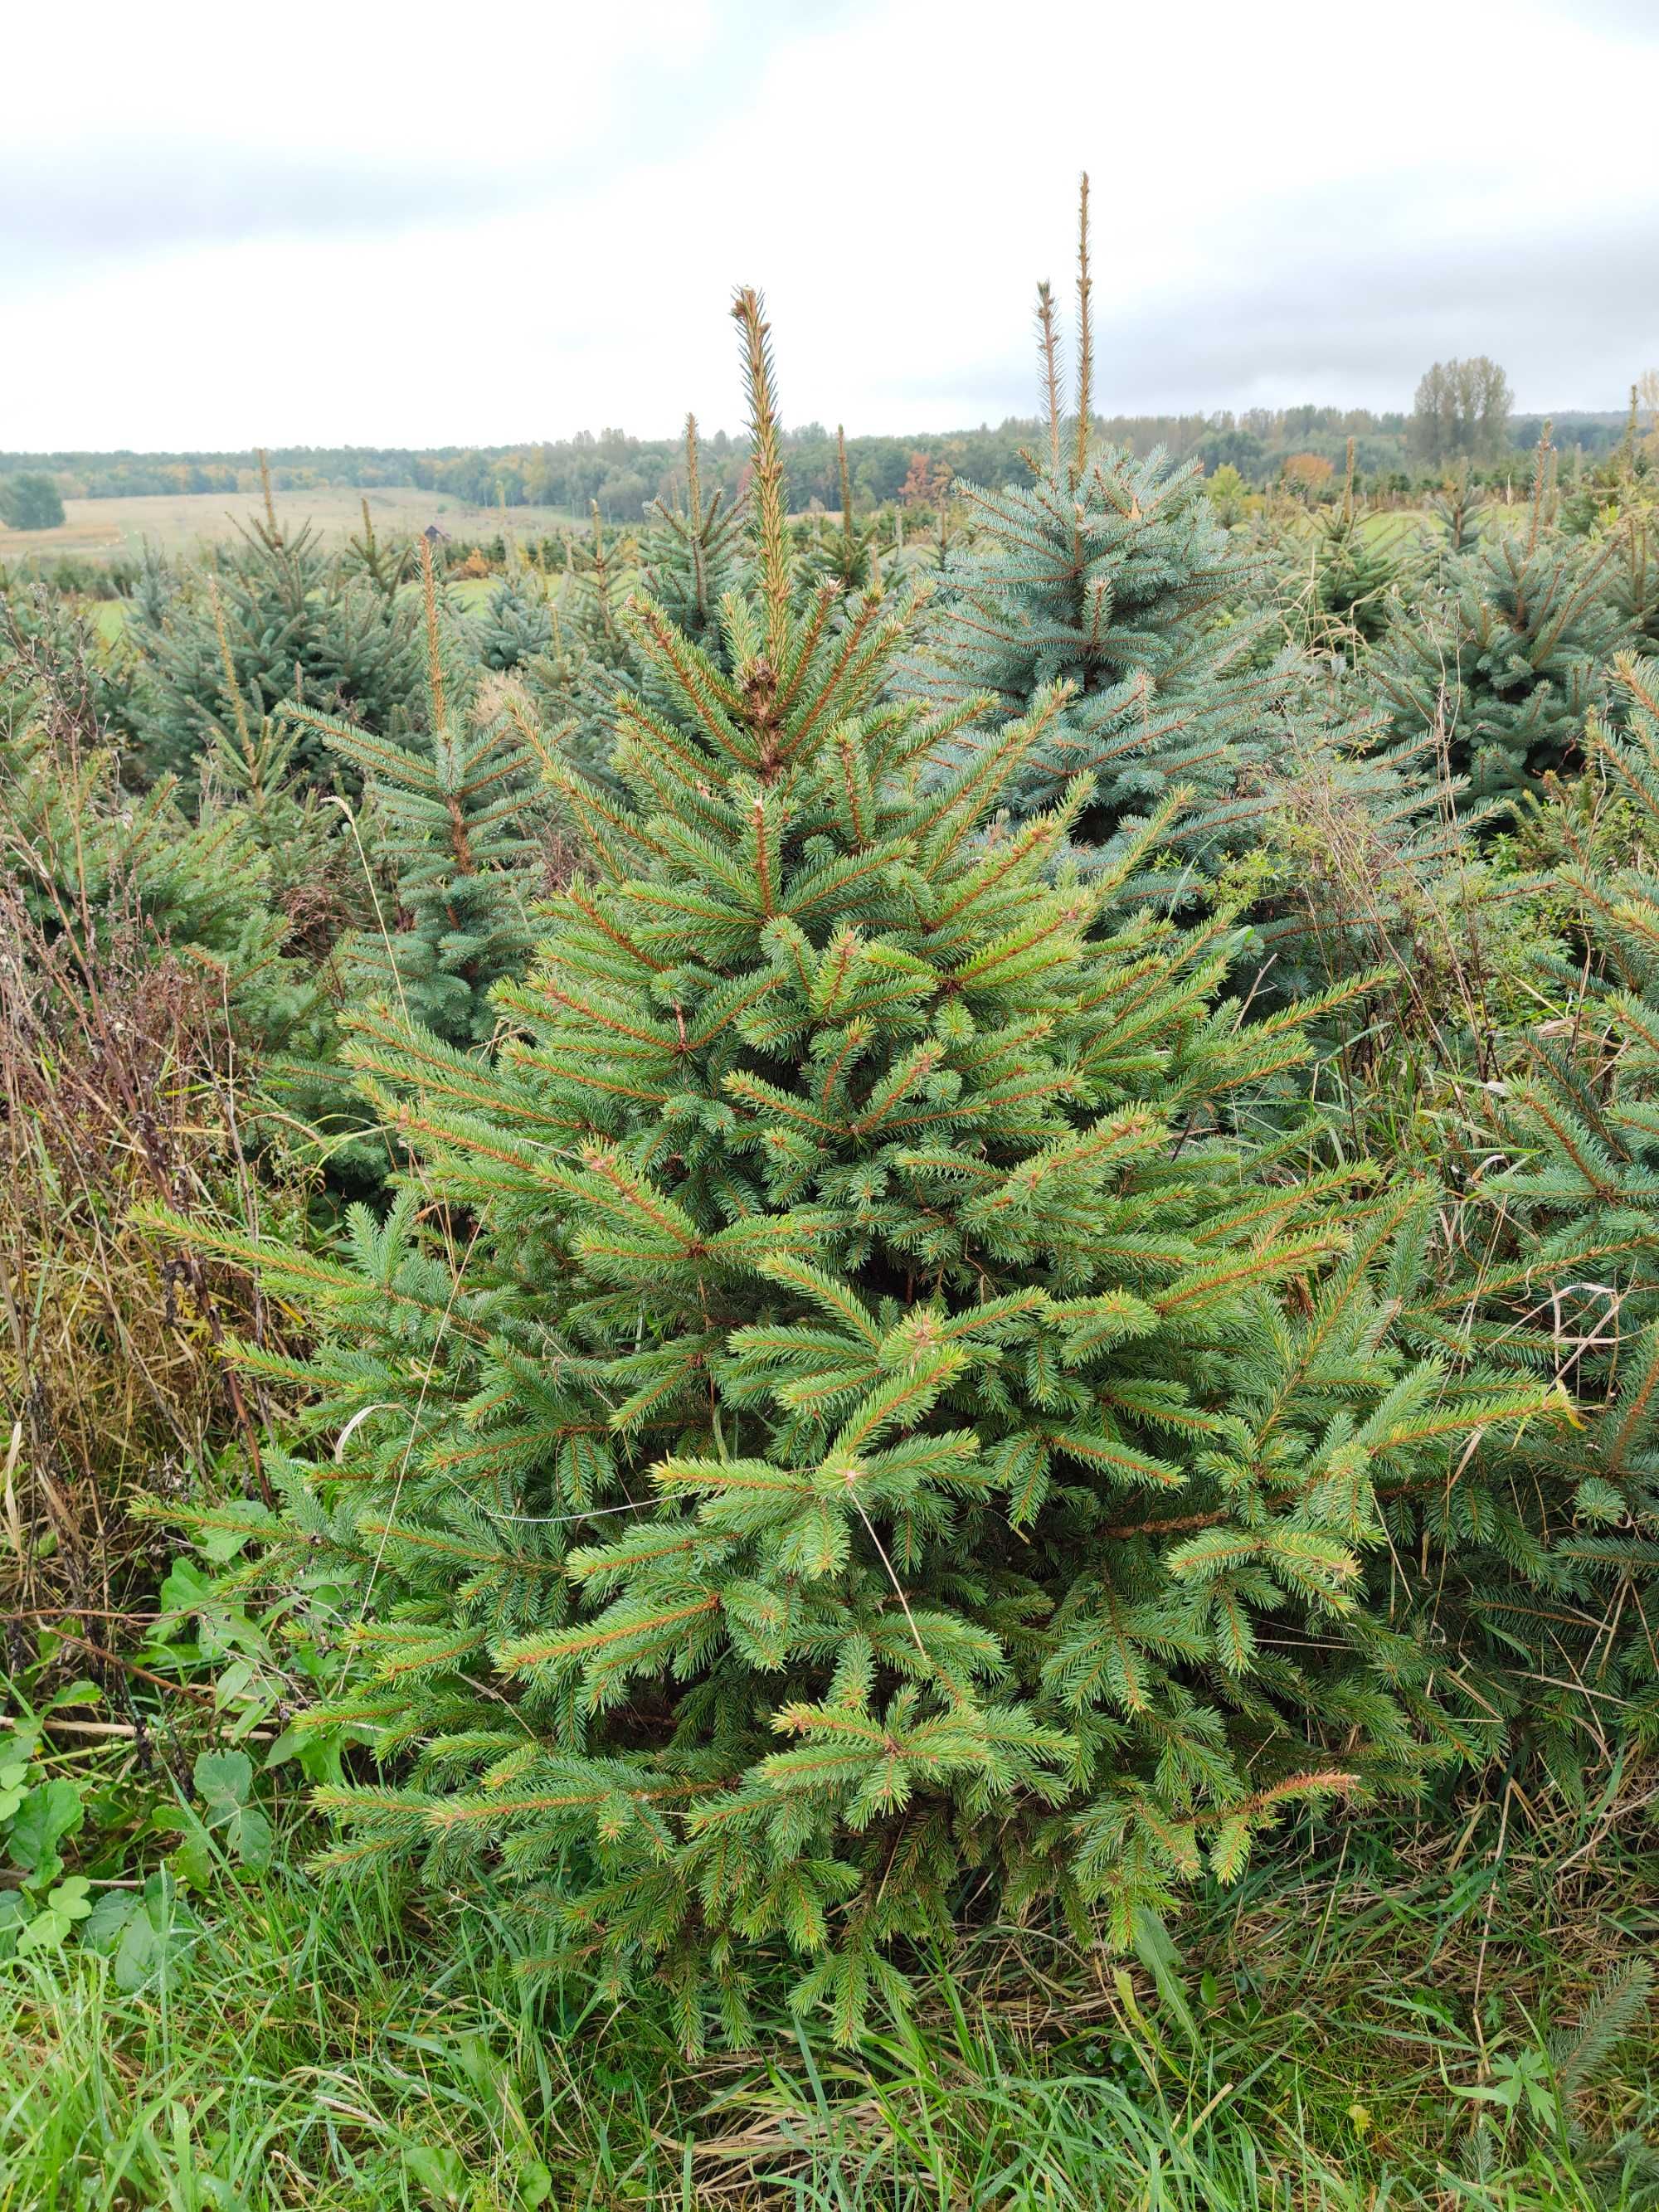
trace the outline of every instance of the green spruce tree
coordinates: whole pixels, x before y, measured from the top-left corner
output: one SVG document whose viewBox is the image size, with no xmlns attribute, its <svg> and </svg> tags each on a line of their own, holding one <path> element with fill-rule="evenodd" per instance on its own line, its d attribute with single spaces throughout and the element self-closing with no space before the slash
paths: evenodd
<svg viewBox="0 0 1659 2212">
<path fill-rule="evenodd" d="M 226 659 L 242 701 L 257 722 L 284 701 L 295 701 L 386 734 L 407 727 L 407 703 L 420 678 L 414 620 L 406 597 L 352 576 L 325 552 L 311 526 L 288 532 L 270 510 L 231 548 L 216 550 L 205 574 L 189 579 L 153 608 L 136 601 L 129 635 L 139 675 L 130 717 L 137 766 L 149 778 L 169 773 L 192 785 L 216 728 L 230 719 Z M 301 745 L 296 766 L 307 775 L 326 775 L 330 756 L 308 737 Z"/>
<path fill-rule="evenodd" d="M 1056 311 L 1048 284 L 1040 285 L 1037 319 L 1047 439 L 1042 451 L 1025 456 L 1035 480 L 1030 489 L 957 488 L 975 535 L 974 554 L 954 564 L 926 640 L 906 678 L 919 696 L 946 705 L 988 691 L 1001 717 L 1022 718 L 1044 687 L 1064 684 L 1070 695 L 1040 746 L 1021 766 L 1005 797 L 1017 817 L 1053 804 L 1079 773 L 1093 777 L 1092 793 L 1079 824 L 1079 843 L 1098 851 L 1178 790 L 1190 803 L 1174 837 L 1183 854 L 1208 855 L 1212 868 L 1255 819 L 1274 709 L 1287 689 L 1283 668 L 1259 665 L 1263 623 L 1237 617 L 1250 567 L 1229 544 L 1194 465 L 1173 468 L 1157 453 L 1145 461 L 1097 441 L 1093 428 L 1091 289 L 1086 178 L 1081 202 L 1075 407 L 1066 420 Z"/>
<path fill-rule="evenodd" d="M 311 733 L 362 782 L 370 825 L 368 849 L 392 878 L 392 905 L 341 947 L 338 963 L 351 999 L 383 999 L 432 1034 L 465 1048 L 488 1040 L 498 1021 L 489 994 L 498 981 L 523 973 L 533 943 L 529 915 L 538 822 L 544 815 L 534 728 L 520 699 L 481 678 L 466 639 L 441 605 L 428 546 L 420 554 L 426 653 L 418 729 L 404 742 L 381 737 L 306 705 L 286 708 L 285 722 Z"/>
<path fill-rule="evenodd" d="M 1355 440 L 1348 439 L 1346 470 L 1341 503 L 1316 518 L 1313 576 L 1316 618 L 1312 642 L 1322 652 L 1354 658 L 1382 635 L 1389 617 L 1389 598 L 1401 579 L 1402 562 L 1398 532 L 1385 535 L 1378 531 L 1354 492 Z"/>
<path fill-rule="evenodd" d="M 1551 526 L 1548 428 L 1537 448 L 1532 498 L 1524 524 L 1443 563 L 1439 591 L 1402 605 L 1367 665 L 1371 694 L 1400 736 L 1409 741 L 1436 734 L 1476 801 L 1514 798 L 1581 753 L 1589 719 L 1605 705 L 1610 659 L 1630 639 L 1630 626 L 1608 596 L 1615 544 L 1586 547 Z"/>
<path fill-rule="evenodd" d="M 538 572 L 526 563 L 515 563 L 492 590 L 479 629 L 478 655 L 484 668 L 506 674 L 526 669 L 537 658 L 548 653 L 553 645 L 553 621 L 545 584 Z"/>
<path fill-rule="evenodd" d="M 1071 708 L 1055 687 L 945 776 L 921 772 L 987 708 L 977 696 L 939 711 L 883 696 L 904 625 L 872 594 L 842 621 L 833 581 L 802 597 L 792 565 L 767 324 L 748 292 L 736 301 L 752 419 L 751 585 L 720 603 L 717 654 L 641 599 L 626 618 L 669 708 L 624 691 L 615 704 L 614 787 L 574 766 L 553 769 L 594 870 L 559 896 L 532 977 L 495 994 L 514 1036 L 489 1068 L 381 1006 L 357 1018 L 354 1060 L 412 1168 L 389 1218 L 356 1213 L 338 1260 L 239 1245 L 313 1320 L 314 1358 L 248 1362 L 311 1389 L 319 1450 L 274 1466 L 287 1506 L 203 1516 L 348 1595 L 358 1682 L 315 1717 L 365 1730 L 390 1765 L 386 1779 L 321 1793 L 352 1832 L 337 1864 L 420 1855 L 436 1880 L 494 1878 L 548 1954 L 599 1955 L 619 1987 L 644 1972 L 666 1981 L 693 2048 L 713 2011 L 742 2037 L 756 1975 L 793 1955 L 797 1998 L 854 2036 L 877 1993 L 902 1996 L 902 1959 L 963 1916 L 1064 1911 L 1080 1936 L 1127 1946 L 1176 1887 L 1209 1869 L 1226 1881 L 1287 1809 L 1384 1786 L 1458 1742 L 1436 1652 L 1390 1617 L 1382 1500 L 1446 1485 L 1468 1437 L 1540 1402 L 1399 1358 L 1380 1273 L 1407 1199 L 1294 1170 L 1304 1138 L 1245 1133 L 1306 1050 L 1287 1017 L 1244 1028 L 1212 995 L 1232 950 L 1223 923 L 1183 931 L 1146 914 L 1105 933 L 1112 873 L 1085 884 L 1061 858 L 1093 792 L 1085 773 L 1019 827 L 983 837 L 986 816 Z"/>
<path fill-rule="evenodd" d="M 396 1156 L 340 1065 L 338 1025 L 369 1006 L 387 1006 L 448 1048 L 471 1054 L 490 1043 L 501 1022 L 491 994 L 497 982 L 525 973 L 534 941 L 530 910 L 538 888 L 540 844 L 549 811 L 538 761 L 544 741 L 523 693 L 480 672 L 464 629 L 442 605 L 428 545 L 419 551 L 427 659 L 417 728 L 401 742 L 371 733 L 307 707 L 288 706 L 283 725 L 305 729 L 362 783 L 363 806 L 350 823 L 349 848 L 369 908 L 362 924 L 336 944 L 323 975 L 337 1024 L 321 1051 L 279 1063 L 270 1080 L 284 1109 L 313 1132 L 333 1186 L 349 1190 L 380 1185 Z"/>
</svg>

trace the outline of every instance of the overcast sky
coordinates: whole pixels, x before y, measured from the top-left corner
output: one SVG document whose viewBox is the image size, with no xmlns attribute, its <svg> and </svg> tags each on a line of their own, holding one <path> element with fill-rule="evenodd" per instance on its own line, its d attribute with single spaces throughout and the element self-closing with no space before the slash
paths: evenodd
<svg viewBox="0 0 1659 2212">
<path fill-rule="evenodd" d="M 647 435 L 673 430 L 689 406 L 709 426 L 737 427 L 742 409 L 726 301 L 738 282 L 767 289 L 787 421 L 843 420 L 853 431 L 941 429 L 1035 410 L 1032 287 L 1048 275 L 1069 301 L 1075 175 L 1092 173 L 1097 285 L 1097 404 L 1104 412 L 1322 402 L 1402 407 L 1431 359 L 1487 351 L 1506 366 L 1522 408 L 1619 408 L 1638 372 L 1659 362 L 1659 0 L 448 0 L 391 7 L 328 0 L 227 8 L 221 0 L 80 0 L 73 10 L 0 0 L 9 100 L 0 144 L 0 448 L 511 442 L 618 424 Z"/>
</svg>

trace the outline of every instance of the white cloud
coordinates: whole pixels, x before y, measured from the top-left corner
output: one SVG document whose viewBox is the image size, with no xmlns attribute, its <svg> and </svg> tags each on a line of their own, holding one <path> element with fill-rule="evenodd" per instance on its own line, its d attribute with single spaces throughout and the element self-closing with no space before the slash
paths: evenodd
<svg viewBox="0 0 1659 2212">
<path fill-rule="evenodd" d="M 613 423 L 660 433 L 691 405 L 711 424 L 736 425 L 740 399 L 724 303 L 735 281 L 767 286 L 787 415 L 872 428 L 941 428 L 1031 406 L 1030 301 L 1040 274 L 1068 297 L 1076 171 L 1093 175 L 1101 406 L 1134 408 L 1311 398 L 1401 405 L 1428 357 L 1462 349 L 1499 352 L 1524 403 L 1617 405 L 1628 377 L 1659 352 L 1659 298 L 1642 239 L 1659 240 L 1659 193 L 1639 116 L 1659 92 L 1659 46 L 1638 12 L 1414 0 L 1362 12 L 1301 0 L 1249 9 L 1195 0 L 1178 12 L 1092 0 L 1036 0 L 1018 12 L 977 0 L 868 0 L 833 9 L 634 0 L 625 8 L 503 4 L 485 15 L 319 4 L 236 14 L 169 1 L 90 27 L 86 82 L 0 152 L 0 176 L 33 176 L 36 257 L 24 222 L 0 362 L 0 441 L 12 447 L 504 441 Z M 1582 92 L 1613 119 L 1590 143 L 1560 107 Z M 24 69 L 46 69 L 45 18 L 35 10 Z M 1569 313 L 1547 289 L 1571 273 Z"/>
</svg>

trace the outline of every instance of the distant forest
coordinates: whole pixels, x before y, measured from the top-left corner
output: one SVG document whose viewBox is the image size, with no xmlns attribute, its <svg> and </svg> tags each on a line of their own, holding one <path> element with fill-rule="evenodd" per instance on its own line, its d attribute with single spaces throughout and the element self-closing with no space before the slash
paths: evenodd
<svg viewBox="0 0 1659 2212">
<path fill-rule="evenodd" d="M 684 448 L 679 438 L 642 439 L 611 428 L 553 441 L 485 447 L 271 447 L 268 459 L 278 493 L 325 488 L 416 487 L 485 505 L 544 506 L 584 514 L 595 501 L 607 520 L 629 520 L 684 480 Z M 1405 489 L 1423 471 L 1407 413 L 1309 405 L 1287 409 L 1097 418 L 1099 434 L 1142 457 L 1160 445 L 1176 459 L 1197 457 L 1208 472 L 1230 464 L 1250 484 L 1277 478 L 1291 455 L 1308 453 L 1338 465 L 1352 437 L 1358 471 L 1377 489 Z M 847 440 L 852 481 L 860 502 L 929 505 L 954 477 L 998 484 L 1024 477 L 1022 454 L 1040 435 L 1036 419 L 1015 419 L 947 434 L 858 436 Z M 242 491 L 258 488 L 258 456 L 251 450 L 213 453 L 0 453 L 0 474 L 25 470 L 51 473 L 67 498 Z M 836 433 L 816 422 L 787 434 L 791 503 L 797 511 L 841 506 Z M 1555 417 L 1554 439 L 1570 470 L 1576 448 L 1587 459 L 1612 451 L 1626 430 L 1625 414 L 1570 413 Z M 702 440 L 704 481 L 734 495 L 741 487 L 747 453 L 744 441 L 721 430 Z M 1499 476 L 1538 439 L 1541 416 L 1509 417 L 1510 453 L 1492 456 L 1485 473 Z"/>
</svg>

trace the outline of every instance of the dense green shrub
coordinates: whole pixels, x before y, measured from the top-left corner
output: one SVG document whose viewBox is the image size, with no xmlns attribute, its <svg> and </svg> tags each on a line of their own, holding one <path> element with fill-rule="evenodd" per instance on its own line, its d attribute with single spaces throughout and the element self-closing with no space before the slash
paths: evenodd
<svg viewBox="0 0 1659 2212">
<path fill-rule="evenodd" d="M 0 521 L 17 531 L 33 531 L 58 527 L 64 522 L 64 507 L 57 484 L 50 476 L 37 472 L 0 473 Z"/>
</svg>

